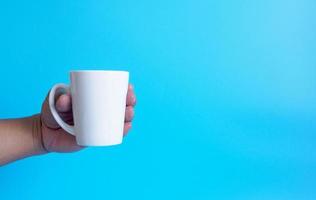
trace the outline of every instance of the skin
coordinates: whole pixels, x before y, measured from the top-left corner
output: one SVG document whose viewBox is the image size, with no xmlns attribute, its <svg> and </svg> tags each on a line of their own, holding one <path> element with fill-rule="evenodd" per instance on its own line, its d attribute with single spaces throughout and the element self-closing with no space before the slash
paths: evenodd
<svg viewBox="0 0 316 200">
<path fill-rule="evenodd" d="M 50 111 L 48 104 L 48 98 L 47 96 L 43 103 L 41 113 L 25 118 L 0 120 L 0 166 L 26 157 L 37 155 L 42 155 L 51 152 L 61 152 L 59 153 L 75 152 L 85 148 L 82 146 L 77 145 L 75 137 L 64 131 L 57 123 L 54 119 Z M 126 102 L 125 120 L 124 129 L 124 137 L 128 133 L 132 126 L 132 122 L 134 115 L 134 108 L 136 104 L 136 98 L 133 86 L 129 85 Z M 73 124 L 71 97 L 69 94 L 63 94 L 57 98 L 56 105 L 57 110 L 63 119 L 70 124 Z"/>
</svg>

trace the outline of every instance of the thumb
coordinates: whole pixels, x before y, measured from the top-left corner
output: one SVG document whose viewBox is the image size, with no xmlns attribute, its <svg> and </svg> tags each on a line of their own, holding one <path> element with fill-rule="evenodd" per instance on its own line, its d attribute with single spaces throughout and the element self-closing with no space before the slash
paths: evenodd
<svg viewBox="0 0 316 200">
<path fill-rule="evenodd" d="M 60 94 L 62 95 L 56 97 L 55 105 L 57 111 L 60 116 L 66 123 L 73 124 L 72 106 L 71 97 L 69 94 Z M 42 106 L 41 118 L 43 123 L 48 127 L 54 129 L 61 128 L 55 120 L 50 110 L 49 105 L 48 98 L 48 94 Z"/>
</svg>

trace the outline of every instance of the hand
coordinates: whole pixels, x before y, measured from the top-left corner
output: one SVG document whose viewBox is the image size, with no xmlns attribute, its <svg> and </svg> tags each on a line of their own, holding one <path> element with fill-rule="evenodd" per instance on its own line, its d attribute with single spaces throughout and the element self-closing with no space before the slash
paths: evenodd
<svg viewBox="0 0 316 200">
<path fill-rule="evenodd" d="M 47 96 L 42 106 L 42 109 L 40 117 L 41 124 L 41 128 L 40 128 L 43 151 L 52 152 L 72 152 L 80 150 L 85 147 L 77 145 L 76 141 L 74 136 L 69 134 L 60 127 L 54 119 L 50 111 L 48 101 L 48 96 Z M 73 124 L 72 106 L 71 101 L 71 96 L 68 94 L 63 94 L 57 98 L 56 103 L 56 108 L 59 114 L 64 121 L 70 124 Z M 132 85 L 129 85 L 126 102 L 125 120 L 124 129 L 124 137 L 128 132 L 132 125 L 132 120 L 134 116 L 134 107 L 136 103 L 136 97 Z"/>
</svg>

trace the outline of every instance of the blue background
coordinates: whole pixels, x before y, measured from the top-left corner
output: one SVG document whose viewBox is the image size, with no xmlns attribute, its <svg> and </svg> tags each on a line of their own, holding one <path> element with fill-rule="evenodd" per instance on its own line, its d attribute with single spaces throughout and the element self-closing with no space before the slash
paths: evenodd
<svg viewBox="0 0 316 200">
<path fill-rule="evenodd" d="M 68 72 L 72 69 L 120 69 L 129 70 L 138 95 L 138 104 L 133 128 L 123 145 L 114 147 L 90 148 L 75 154 L 52 154 L 25 159 L 0 168 L 0 199 L 30 199 L 34 200 L 51 199 L 252 199 L 316 199 L 316 55 L 316 3 L 312 0 L 236 0 L 173 0 L 147 1 L 143 0 L 87 1 L 76 0 L 34 1 L 20 1 L 12 0 L 0 2 L 0 62 L 1 118 L 8 118 L 26 116 L 39 112 L 41 104 L 51 86 L 58 82 L 69 83 Z"/>
</svg>

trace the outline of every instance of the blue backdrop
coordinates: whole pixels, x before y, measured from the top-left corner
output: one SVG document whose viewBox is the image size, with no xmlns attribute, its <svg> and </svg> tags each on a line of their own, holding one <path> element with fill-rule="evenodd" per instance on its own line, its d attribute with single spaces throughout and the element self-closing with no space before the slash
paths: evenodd
<svg viewBox="0 0 316 200">
<path fill-rule="evenodd" d="M 172 0 L 148 1 L 144 0 L 86 1 L 77 0 L 33 1 L 22 1 L 12 0 L 0 2 L 0 75 L 0 118 L 6 118 L 26 116 L 39 112 L 42 101 L 53 84 L 59 82 L 69 83 L 68 72 L 72 69 L 120 69 L 129 70 L 138 95 L 138 104 L 133 128 L 123 145 L 112 147 L 90 148 L 75 154 L 54 154 L 29 158 L 0 168 L 0 199 L 20 200 L 65 199 L 244 199 L 251 199 L 316 199 L 316 47 L 316 2 L 312 0 L 213 0 Z"/>
</svg>

